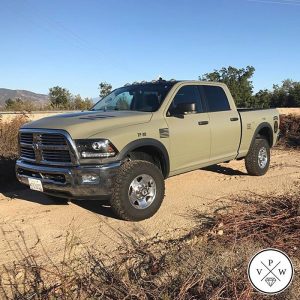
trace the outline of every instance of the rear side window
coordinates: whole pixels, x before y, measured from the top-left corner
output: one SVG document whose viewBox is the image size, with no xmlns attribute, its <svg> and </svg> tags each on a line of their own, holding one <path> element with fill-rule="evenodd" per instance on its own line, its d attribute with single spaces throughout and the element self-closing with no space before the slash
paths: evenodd
<svg viewBox="0 0 300 300">
<path fill-rule="evenodd" d="M 230 110 L 230 108 L 228 100 L 226 95 L 224 91 L 221 87 L 215 86 L 209 86 L 203 85 L 202 87 L 206 100 L 209 113 L 210 112 L 225 111 Z"/>
</svg>

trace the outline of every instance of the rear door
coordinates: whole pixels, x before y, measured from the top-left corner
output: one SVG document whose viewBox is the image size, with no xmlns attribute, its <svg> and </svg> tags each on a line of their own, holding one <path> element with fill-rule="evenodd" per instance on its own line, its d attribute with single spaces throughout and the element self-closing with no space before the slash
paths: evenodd
<svg viewBox="0 0 300 300">
<path fill-rule="evenodd" d="M 179 88 L 175 95 L 167 113 L 166 120 L 169 128 L 170 140 L 171 170 L 173 171 L 191 167 L 209 161 L 210 151 L 210 127 L 208 114 L 204 110 L 203 102 L 200 98 L 199 90 L 197 85 L 186 85 Z M 173 109 L 180 103 L 196 103 L 197 112 L 184 115 L 180 117 L 172 113 Z"/>
<path fill-rule="evenodd" d="M 229 101 L 223 88 L 219 86 L 207 85 L 202 85 L 200 88 L 201 95 L 204 97 L 209 118 L 211 133 L 211 150 L 210 159 L 211 161 L 222 160 L 228 160 L 233 159 L 236 157 L 240 142 L 241 130 L 240 117 L 235 107 L 230 107 Z"/>
</svg>

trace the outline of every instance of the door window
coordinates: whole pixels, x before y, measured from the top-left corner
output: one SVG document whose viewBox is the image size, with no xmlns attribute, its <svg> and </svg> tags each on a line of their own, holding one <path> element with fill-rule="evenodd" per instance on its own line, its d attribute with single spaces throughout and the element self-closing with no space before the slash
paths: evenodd
<svg viewBox="0 0 300 300">
<path fill-rule="evenodd" d="M 171 104 L 169 109 L 169 113 L 172 114 L 172 112 L 176 111 L 177 105 L 183 103 L 188 103 L 186 104 L 192 103 L 196 103 L 196 108 L 197 112 L 203 112 L 203 109 L 202 104 L 200 100 L 200 94 L 196 85 L 188 85 L 190 86 L 185 86 L 181 87 L 175 96 Z"/>
</svg>

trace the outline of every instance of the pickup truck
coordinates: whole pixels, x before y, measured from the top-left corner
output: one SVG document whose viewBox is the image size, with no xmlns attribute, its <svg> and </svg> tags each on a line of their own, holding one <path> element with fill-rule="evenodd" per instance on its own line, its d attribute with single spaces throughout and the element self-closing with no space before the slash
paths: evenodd
<svg viewBox="0 0 300 300">
<path fill-rule="evenodd" d="M 244 159 L 247 171 L 250 175 L 261 176 L 267 172 L 270 162 L 270 149 L 277 141 L 279 130 L 279 112 L 275 109 L 237 109 L 227 85 L 220 83 L 193 81 L 159 81 L 135 83 L 116 89 L 93 106 L 90 111 L 61 114 L 26 124 L 20 129 L 19 138 L 20 156 L 16 164 L 16 173 L 18 180 L 34 189 L 59 198 L 83 200 L 85 199 L 108 200 L 113 210 L 120 219 L 139 221 L 148 218 L 155 214 L 161 205 L 165 194 L 164 179 L 176 175 L 212 165 L 236 159 Z"/>
</svg>

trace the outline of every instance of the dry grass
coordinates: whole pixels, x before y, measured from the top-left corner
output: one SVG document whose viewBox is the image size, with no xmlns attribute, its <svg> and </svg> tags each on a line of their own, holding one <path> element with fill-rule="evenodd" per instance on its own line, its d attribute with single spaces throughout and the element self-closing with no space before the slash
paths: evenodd
<svg viewBox="0 0 300 300">
<path fill-rule="evenodd" d="M 0 157 L 4 158 L 15 159 L 18 155 L 18 134 L 19 128 L 23 125 L 28 122 L 28 117 L 25 115 L 21 115 L 13 118 L 11 121 L 7 122 L 3 121 L 1 117 L 0 118 Z"/>
<path fill-rule="evenodd" d="M 25 115 L 21 115 L 14 117 L 11 121 L 7 122 L 3 121 L 0 114 L 0 191 L 4 191 L 14 189 L 18 184 L 16 180 L 15 173 L 15 161 L 18 155 L 18 132 L 20 127 L 24 124 L 28 122 L 28 117 Z"/>
<path fill-rule="evenodd" d="M 124 247 L 118 250 L 118 255 L 105 255 L 94 250 L 86 250 L 85 254 L 80 256 L 74 255 L 74 238 L 69 236 L 63 260 L 60 264 L 52 264 L 50 258 L 39 263 L 26 247 L 26 240 L 19 254 L 24 258 L 12 266 L 3 269 L 0 285 L 0 294 L 3 299 L 161 299 L 220 299 L 260 300 L 269 298 L 254 291 L 247 278 L 247 264 L 256 251 L 268 247 L 274 247 L 286 251 L 292 259 L 295 267 L 299 269 L 300 225 L 300 195 L 268 196 L 251 195 L 229 202 L 230 206 L 205 215 L 195 212 L 191 213 L 198 225 L 186 235 L 177 239 L 163 241 L 155 239 L 139 242 L 124 236 Z M 300 293 L 300 279 L 297 271 L 292 286 L 285 292 L 271 298 L 281 300 L 297 300 Z"/>
<path fill-rule="evenodd" d="M 235 242 L 243 242 L 247 240 L 254 240 L 260 244 L 279 248 L 289 253 L 300 257 L 300 196 L 284 195 L 274 197 L 268 196 L 264 196 L 253 194 L 253 197 L 248 199 L 236 199 L 236 205 L 229 214 L 217 214 L 214 219 L 216 223 L 212 229 L 212 233 L 216 233 L 220 230 L 225 233 L 219 237 L 223 244 L 232 244 L 232 236 Z"/>
<path fill-rule="evenodd" d="M 295 148 L 300 147 L 300 115 L 281 115 L 280 118 L 280 130 L 281 138 L 278 144 L 278 146 L 288 148 Z"/>
</svg>

